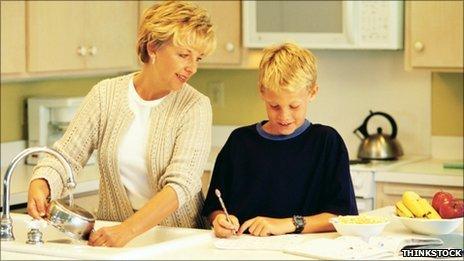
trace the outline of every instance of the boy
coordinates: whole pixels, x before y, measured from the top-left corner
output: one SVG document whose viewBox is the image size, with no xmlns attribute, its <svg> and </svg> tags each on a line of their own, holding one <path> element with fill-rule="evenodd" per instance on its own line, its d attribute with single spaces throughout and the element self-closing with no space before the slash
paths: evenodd
<svg viewBox="0 0 464 261">
<path fill-rule="evenodd" d="M 217 157 L 210 186 L 202 214 L 210 219 L 216 236 L 221 237 L 228 237 L 238 231 L 238 236 L 246 231 L 255 236 L 265 236 L 292 233 L 304 233 L 334 231 L 329 219 L 337 215 L 357 215 L 357 209 L 349 169 L 348 153 L 341 137 L 333 128 L 319 124 L 312 124 L 306 119 L 307 105 L 315 98 L 319 88 L 316 82 L 317 73 L 315 59 L 311 52 L 294 44 L 287 43 L 282 45 L 265 49 L 259 70 L 259 91 L 266 108 L 268 120 L 252 125 L 239 128 L 233 131 Z M 223 211 L 214 192 L 218 188 L 229 211 L 230 223 Z"/>
</svg>

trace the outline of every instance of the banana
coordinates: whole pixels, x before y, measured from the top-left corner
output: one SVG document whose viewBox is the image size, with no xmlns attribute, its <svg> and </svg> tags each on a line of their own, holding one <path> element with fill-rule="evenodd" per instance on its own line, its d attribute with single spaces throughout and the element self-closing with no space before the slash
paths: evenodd
<svg viewBox="0 0 464 261">
<path fill-rule="evenodd" d="M 405 214 L 397 207 L 395 208 L 396 210 L 396 212 L 399 217 L 404 217 L 411 218 Z"/>
<path fill-rule="evenodd" d="M 426 199 L 421 198 L 420 200 L 419 198 L 419 203 L 422 207 L 424 209 L 427 211 L 426 217 L 429 219 L 441 219 L 441 217 L 436 211 L 429 203 Z"/>
<path fill-rule="evenodd" d="M 414 216 L 412 212 L 405 206 L 401 200 L 395 204 L 396 208 L 396 211 L 399 216 L 404 217 L 413 218 Z"/>
<path fill-rule="evenodd" d="M 424 218 L 425 218 L 428 211 L 422 207 L 422 206 L 419 202 L 421 198 L 418 194 L 412 191 L 405 191 L 402 196 L 402 201 L 404 205 L 408 208 L 410 212 L 412 212 L 415 217 Z"/>
</svg>

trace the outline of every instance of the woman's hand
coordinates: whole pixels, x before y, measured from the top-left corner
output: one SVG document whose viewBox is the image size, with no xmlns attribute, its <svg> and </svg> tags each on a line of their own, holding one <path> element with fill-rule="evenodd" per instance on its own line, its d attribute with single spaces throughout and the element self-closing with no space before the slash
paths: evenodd
<svg viewBox="0 0 464 261">
<path fill-rule="evenodd" d="M 128 243 L 135 236 L 129 228 L 122 224 L 106 227 L 101 228 L 96 231 L 91 233 L 88 241 L 88 245 L 94 246 L 117 247 L 122 247 Z"/>
<path fill-rule="evenodd" d="M 31 182 L 29 187 L 28 194 L 28 199 L 27 210 L 29 215 L 35 219 L 39 219 L 46 215 L 47 210 L 49 206 L 48 198 L 50 195 L 50 191 L 48 183 L 45 179 L 39 178 L 41 179 L 36 179 Z"/>
<path fill-rule="evenodd" d="M 221 213 L 217 215 L 216 216 L 212 222 L 213 226 L 213 229 L 216 236 L 220 238 L 227 238 L 233 235 L 238 229 L 240 225 L 238 220 L 237 217 L 233 216 L 234 215 L 229 215 L 231 222 L 228 222 L 225 214 Z"/>
<path fill-rule="evenodd" d="M 239 235 L 243 234 L 248 228 L 249 233 L 255 236 L 261 236 L 280 235 L 293 232 L 296 229 L 293 223 L 292 218 L 286 218 L 278 219 L 280 218 L 259 217 L 255 217 L 244 222 L 240 228 L 238 232 Z"/>
</svg>

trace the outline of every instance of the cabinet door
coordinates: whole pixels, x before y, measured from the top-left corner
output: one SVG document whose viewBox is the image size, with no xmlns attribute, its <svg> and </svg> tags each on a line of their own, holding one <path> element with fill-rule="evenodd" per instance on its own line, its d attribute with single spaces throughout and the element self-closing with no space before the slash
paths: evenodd
<svg viewBox="0 0 464 261">
<path fill-rule="evenodd" d="M 96 69 L 125 68 L 131 69 L 137 67 L 137 59 L 136 48 L 138 12 L 138 3 L 133 1 L 89 1 L 86 6 L 84 26 L 85 34 L 85 42 L 88 52 L 86 59 L 86 69 Z"/>
<path fill-rule="evenodd" d="M 96 214 L 98 211 L 99 198 L 98 191 L 89 191 L 91 192 L 87 192 L 79 194 L 74 196 L 74 203 L 79 206 L 94 214 Z"/>
<path fill-rule="evenodd" d="M 406 33 L 408 34 L 407 39 L 406 52 L 409 52 L 410 58 L 410 66 L 414 68 L 440 68 L 444 69 L 448 68 L 463 69 L 463 7 L 462 2 L 458 1 L 412 1 L 407 3 Z"/>
<path fill-rule="evenodd" d="M 377 182 L 376 185 L 376 203 L 375 208 L 380 208 L 385 206 L 389 206 L 393 205 L 398 201 L 402 199 L 402 194 L 406 191 L 413 191 L 419 194 L 421 197 L 426 199 L 430 202 L 436 192 L 442 190 L 451 193 L 455 197 L 459 199 L 463 199 L 463 192 L 462 187 L 439 186 L 437 185 L 428 185 L 406 184 L 399 183 Z"/>
<path fill-rule="evenodd" d="M 196 1 L 194 2 L 208 11 L 211 17 L 211 20 L 214 27 L 217 39 L 217 46 L 215 51 L 203 61 L 204 64 L 237 64 L 241 62 L 240 29 L 240 13 L 241 1 Z"/>
<path fill-rule="evenodd" d="M 241 1 L 194 1 L 194 3 L 205 9 L 210 13 L 211 21 L 214 27 L 217 39 L 217 45 L 216 49 L 212 54 L 202 61 L 200 65 L 219 64 L 238 64 L 241 62 L 240 27 L 241 22 L 240 17 Z M 140 1 L 140 14 L 146 9 L 158 1 Z"/>
<path fill-rule="evenodd" d="M 212 176 L 211 175 L 212 172 L 210 171 L 206 171 L 206 169 L 203 173 L 203 176 L 201 177 L 202 185 L 202 192 L 204 197 L 206 198 L 208 191 Z"/>
<path fill-rule="evenodd" d="M 79 47 L 85 48 L 84 41 L 84 13 L 85 1 L 62 1 L 28 1 L 28 17 L 27 21 L 28 29 L 28 70 L 32 72 L 60 71 L 65 70 L 77 70 L 84 69 L 85 63 L 84 53 L 79 53 Z"/>
<path fill-rule="evenodd" d="M 25 2 L 21 1 L 7 2 L 2 0 L 1 5 L 1 74 L 14 73 L 20 73 L 25 71 Z"/>
</svg>

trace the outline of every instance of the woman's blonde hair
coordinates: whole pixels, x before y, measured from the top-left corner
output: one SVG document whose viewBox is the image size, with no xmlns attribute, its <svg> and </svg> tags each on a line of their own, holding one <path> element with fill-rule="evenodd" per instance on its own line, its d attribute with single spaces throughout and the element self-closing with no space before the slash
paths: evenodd
<svg viewBox="0 0 464 261">
<path fill-rule="evenodd" d="M 280 45 L 269 47 L 264 50 L 264 53 L 259 66 L 259 80 L 258 87 L 261 92 L 267 89 L 277 92 L 282 90 L 297 91 L 304 87 L 305 87 L 309 90 L 316 84 L 317 76 L 316 58 L 309 50 L 302 48 L 295 44 L 291 43 L 285 43 Z"/>
<path fill-rule="evenodd" d="M 172 39 L 173 45 L 192 48 L 206 55 L 210 54 L 215 48 L 216 44 L 215 34 L 207 11 L 193 4 L 179 1 L 165 1 L 155 4 L 144 12 L 140 24 L 138 31 L 137 44 L 137 52 L 140 60 L 144 63 L 149 62 L 150 58 L 148 52 L 148 45 L 152 44 L 159 46 Z"/>
</svg>

